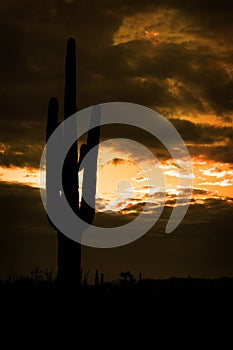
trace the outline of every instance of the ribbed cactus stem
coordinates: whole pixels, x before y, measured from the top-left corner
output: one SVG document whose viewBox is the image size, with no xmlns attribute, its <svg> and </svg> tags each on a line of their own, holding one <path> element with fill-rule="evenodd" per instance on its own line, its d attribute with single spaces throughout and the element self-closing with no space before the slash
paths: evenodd
<svg viewBox="0 0 233 350">
<path fill-rule="evenodd" d="M 84 164 L 83 187 L 82 189 L 83 197 L 79 208 L 78 173 L 80 169 L 81 163 L 88 151 L 99 144 L 100 131 L 100 127 L 96 127 L 88 132 L 87 144 L 81 145 L 79 161 L 77 151 L 77 141 L 74 142 L 69 151 L 64 162 L 62 176 L 63 191 L 70 206 L 75 213 L 90 225 L 93 221 L 95 213 L 96 175 L 98 151 L 97 146 L 91 154 L 91 161 Z M 72 284 L 80 287 L 81 281 L 81 244 L 70 239 L 64 234 L 56 229 L 53 223 L 49 219 L 49 223 L 57 230 L 58 244 L 58 266 L 57 281 L 64 286 Z M 70 38 L 67 43 L 65 70 L 64 116 L 64 121 L 77 111 L 76 92 L 76 46 L 74 38 Z M 54 199 L 59 196 L 62 189 L 54 187 L 53 174 L 50 163 L 52 155 L 48 148 L 46 156 L 46 178 L 47 206 L 53 205 Z M 46 128 L 46 142 L 59 124 L 58 117 L 58 100 L 54 97 L 49 100 L 47 125 Z M 61 143 L 68 138 L 76 139 L 77 133 L 77 128 L 72 129 L 73 135 L 68 134 L 65 126 L 61 137 Z M 93 120 L 100 120 L 100 110 L 98 106 L 95 106 L 91 114 L 90 129 L 92 128 Z M 86 204 L 85 198 L 89 198 Z"/>
<path fill-rule="evenodd" d="M 72 38 L 70 38 L 67 43 L 66 59 L 65 68 L 65 82 L 64 105 L 64 121 L 77 111 L 76 102 L 76 49 L 75 40 Z M 64 163 L 63 170 L 63 188 L 68 202 L 71 207 L 75 213 L 78 213 L 79 196 L 78 189 L 78 177 L 77 164 L 78 160 L 77 147 L 77 140 L 71 147 L 68 153 Z M 65 127 L 64 129 L 64 138 L 69 138 L 73 135 L 70 135 L 70 129 L 68 136 Z M 75 127 L 72 131 L 74 135 L 75 140 L 76 138 L 77 131 Z"/>
<path fill-rule="evenodd" d="M 89 154 L 89 161 L 84 163 L 83 185 L 82 188 L 82 198 L 79 213 L 81 219 L 90 224 L 93 222 L 95 213 L 95 205 L 96 183 L 96 175 L 98 152 L 98 147 L 94 147 L 99 144 L 100 132 L 100 127 L 92 128 L 95 120 L 99 125 L 100 119 L 100 107 L 97 105 L 92 108 L 90 123 L 90 125 L 87 137 L 87 143 L 85 153 L 91 151 Z"/>
<path fill-rule="evenodd" d="M 81 244 L 71 240 L 58 231 L 58 274 L 57 279 L 59 283 L 63 285 L 70 284 L 79 286 L 81 282 Z M 74 38 L 70 38 L 67 43 L 65 67 L 65 81 L 64 104 L 64 121 L 77 111 L 76 103 L 76 47 Z M 78 160 L 77 147 L 77 140 L 71 147 L 64 162 L 63 168 L 62 179 L 64 194 L 70 206 L 77 215 L 78 213 L 79 198 L 78 187 L 78 177 L 77 164 Z M 68 134 L 66 129 L 64 126 L 63 135 L 64 138 L 69 138 L 73 135 Z M 72 131 L 74 135 L 75 140 L 77 131 L 75 127 Z"/>
</svg>

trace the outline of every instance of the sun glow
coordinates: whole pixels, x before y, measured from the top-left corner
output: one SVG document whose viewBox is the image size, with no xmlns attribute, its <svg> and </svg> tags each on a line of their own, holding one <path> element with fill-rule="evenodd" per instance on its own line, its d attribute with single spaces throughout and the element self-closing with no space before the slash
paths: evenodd
<svg viewBox="0 0 233 350">
<path fill-rule="evenodd" d="M 17 184 L 27 185 L 31 187 L 39 188 L 40 186 L 40 174 L 39 169 L 35 168 L 19 167 L 12 166 L 10 167 L 0 167 L 0 181 L 5 182 Z"/>
<path fill-rule="evenodd" d="M 99 154 L 99 159 L 97 175 L 97 183 L 96 206 L 98 211 L 121 211 L 125 208 L 129 209 L 137 204 L 148 201 L 159 205 L 162 201 L 165 193 L 167 203 L 174 203 L 180 190 L 185 195 L 186 188 L 179 189 L 179 174 L 177 166 L 172 160 L 161 160 L 158 169 L 164 175 L 165 181 L 165 187 L 158 184 L 154 186 L 149 185 L 145 174 L 142 169 L 138 166 L 136 160 L 130 160 L 125 152 L 116 150 L 109 148 L 100 147 Z M 192 165 L 193 173 L 188 173 L 184 175 L 187 177 L 192 177 L 194 191 L 193 192 L 193 201 L 200 204 L 210 198 L 231 200 L 233 197 L 233 169 L 230 163 L 222 163 L 209 160 L 201 156 L 192 158 Z M 45 171 L 41 175 L 39 169 L 33 168 L 10 166 L 12 167 L 0 167 L 0 181 L 15 184 L 27 185 L 36 188 L 40 188 L 40 177 L 45 178 Z M 80 172 L 79 179 L 80 193 L 82 186 L 82 172 Z M 148 160 L 148 167 L 151 165 Z"/>
</svg>

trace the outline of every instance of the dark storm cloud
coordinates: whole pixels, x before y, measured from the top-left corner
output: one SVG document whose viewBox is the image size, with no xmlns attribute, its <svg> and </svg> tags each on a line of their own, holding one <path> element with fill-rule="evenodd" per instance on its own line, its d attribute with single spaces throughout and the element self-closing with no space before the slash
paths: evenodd
<svg viewBox="0 0 233 350">
<path fill-rule="evenodd" d="M 0 39 L 3 44 L 1 58 L 1 76 L 4 82 L 2 89 L 3 105 L 5 108 L 1 111 L 3 117 L 16 117 L 26 119 L 32 115 L 32 111 L 36 112 L 35 118 L 40 118 L 46 105 L 49 95 L 57 94 L 61 98 L 63 94 L 64 64 L 65 42 L 69 36 L 74 35 L 77 39 L 79 47 L 88 47 L 97 49 L 100 46 L 111 45 L 113 31 L 117 29 L 111 15 L 106 13 L 91 3 L 80 2 L 78 5 L 74 4 L 67 5 L 64 1 L 50 1 L 43 1 L 32 5 L 30 1 L 24 1 L 19 4 L 15 2 L 11 4 L 3 3 L 1 9 L 3 19 L 1 22 Z M 19 107 L 14 109 L 11 105 L 14 100 L 14 105 Z"/>
<path fill-rule="evenodd" d="M 194 18 L 196 22 L 209 29 L 216 31 L 216 27 L 218 27 L 218 32 L 223 34 L 224 29 L 228 28 L 232 18 L 232 14 L 233 6 L 232 2 L 225 0 L 221 1 L 217 0 L 209 0 L 205 1 L 199 0 L 193 0 L 189 1 L 179 0 L 166 1 L 162 0 L 146 0 L 142 2 L 141 0 L 130 0 L 126 1 L 122 0 L 121 1 L 115 0 L 109 2 L 102 0 L 100 4 L 109 4 L 109 7 L 122 14 L 122 16 L 132 15 L 136 13 L 141 13 L 146 12 L 150 13 L 154 10 L 167 9 L 181 10 L 185 15 Z M 222 28 L 219 27 L 219 20 L 222 24 Z M 216 14 L 218 21 L 216 24 Z M 207 35 L 207 33 L 202 33 L 202 35 Z"/>
<path fill-rule="evenodd" d="M 217 126 L 206 124 L 196 124 L 192 122 L 187 120 L 182 120 L 177 118 L 175 119 L 173 118 L 169 120 L 176 128 L 182 136 L 185 141 L 191 141 L 198 144 L 211 144 L 215 142 L 220 142 L 218 141 L 226 142 L 232 139 L 233 135 L 233 129 L 230 127 L 225 127 Z"/>
<path fill-rule="evenodd" d="M 1 82 L 0 93 L 0 141 L 7 150 L 1 159 L 1 165 L 37 166 L 40 158 L 40 148 L 44 142 L 44 126 L 49 96 L 59 96 L 61 117 L 63 108 L 65 42 L 70 35 L 77 39 L 78 63 L 78 109 L 98 103 L 116 101 L 132 102 L 153 107 L 174 116 L 204 112 L 213 111 L 226 121 L 232 112 L 232 70 L 232 44 L 233 3 L 225 0 L 158 1 L 148 0 L 73 0 L 43 0 L 35 2 L 27 0 L 2 0 L 0 6 L 0 38 L 1 42 L 0 71 Z M 171 208 L 165 208 L 164 215 L 152 233 L 129 246 L 104 251 L 85 248 L 83 256 L 86 271 L 91 266 L 94 270 L 103 263 L 103 271 L 118 271 L 132 266 L 148 275 L 165 276 L 191 274 L 199 276 L 233 275 L 232 250 L 232 208 L 228 203 L 212 201 L 200 206 L 193 204 L 177 234 L 164 236 L 164 227 Z M 56 236 L 48 225 L 38 190 L 24 186 L 8 185 L 0 183 L 1 209 L 0 274 L 29 271 L 36 266 L 55 266 Z M 179 10 L 177 19 L 170 25 L 173 30 L 184 21 L 184 40 L 165 40 L 156 47 L 152 42 L 138 39 L 113 46 L 114 36 L 127 17 L 145 13 L 151 14 L 162 9 Z M 232 160 L 232 144 L 229 129 L 199 125 L 201 121 L 197 117 L 197 125 L 184 121 L 172 120 L 184 139 L 195 144 L 210 144 L 215 141 L 225 142 L 225 146 L 209 147 L 195 145 L 191 150 L 194 154 L 207 153 L 210 158 L 228 162 Z M 96 219 L 100 224 L 114 226 L 126 223 L 126 218 L 101 213 Z M 134 130 L 131 135 L 152 148 L 158 147 L 157 157 L 165 155 L 162 150 L 149 135 Z M 189 34 L 195 36 L 195 43 L 190 43 L 185 37 Z M 115 131 L 106 132 L 102 131 L 103 138 L 111 137 Z M 127 132 L 121 129 L 121 135 Z"/>
<path fill-rule="evenodd" d="M 120 101 L 131 102 L 158 108 L 164 108 L 168 110 L 170 114 L 174 114 L 182 112 L 189 114 L 196 111 L 202 112 L 208 112 L 203 104 L 205 103 L 219 115 L 222 115 L 233 111 L 232 99 L 233 89 L 233 85 L 232 80 L 220 66 L 216 61 L 216 57 L 206 57 L 207 54 L 198 49 L 192 50 L 185 48 L 183 44 L 165 44 L 154 51 L 153 56 L 147 57 L 142 54 L 146 52 L 145 47 L 149 47 L 151 44 L 137 41 L 119 45 L 119 47 L 125 46 L 125 49 L 110 49 L 112 57 L 107 60 L 103 59 L 104 66 L 99 65 L 95 68 L 96 74 L 91 77 L 91 83 L 85 91 L 85 101 L 86 106 L 95 93 L 96 87 L 98 91 L 95 98 L 95 102 L 115 101 Z M 171 89 L 169 78 L 173 86 Z M 196 65 L 195 69 L 192 67 Z"/>
<path fill-rule="evenodd" d="M 175 119 L 171 119 L 172 124 L 174 125 L 188 146 L 189 151 L 191 156 L 205 155 L 207 159 L 218 161 L 218 162 L 233 163 L 233 157 L 231 149 L 233 133 L 232 127 L 225 127 L 217 126 L 206 124 L 196 124 L 186 120 Z"/>
<path fill-rule="evenodd" d="M 100 266 L 102 270 L 111 275 L 119 273 L 119 269 L 123 270 L 132 266 L 132 271 L 136 273 L 143 270 L 145 275 L 161 277 L 171 276 L 186 276 L 188 275 L 201 277 L 232 276 L 233 270 L 232 251 L 233 237 L 231 233 L 232 229 L 232 204 L 219 200 L 208 200 L 205 205 L 195 204 L 191 205 L 183 221 L 180 225 L 172 234 L 166 235 L 165 232 L 167 221 L 171 214 L 172 208 L 165 207 L 161 217 L 152 229 L 140 239 L 126 246 L 109 250 L 104 249 L 98 250 L 86 247 L 83 248 L 85 266 L 86 270 L 95 270 L 96 263 Z M 118 221 L 111 221 L 110 216 L 115 217 L 114 213 L 110 215 L 102 213 L 100 217 L 96 216 L 96 222 L 101 226 L 100 221 L 106 223 L 105 227 L 111 227 L 110 221 L 113 227 Z M 136 214 L 125 215 L 129 218 L 134 219 Z M 119 216 L 119 220 L 121 225 L 124 223 Z M 141 203 L 138 209 L 142 209 Z M 111 260 L 111 268 L 108 267 Z"/>
<path fill-rule="evenodd" d="M 49 96 L 58 95 L 60 102 L 60 116 L 63 110 L 64 61 L 66 40 L 71 34 L 77 39 L 78 63 L 78 109 L 97 103 L 116 101 L 132 102 L 152 107 L 173 116 L 209 112 L 209 108 L 226 120 L 233 111 L 232 98 L 233 88 L 231 74 L 227 67 L 232 64 L 231 34 L 232 24 L 232 4 L 225 1 L 188 1 L 175 0 L 171 2 L 157 1 L 109 1 L 103 0 L 96 2 L 88 0 L 70 1 L 43 0 L 34 4 L 27 0 L 9 2 L 5 0 L 1 4 L 0 38 L 2 43 L 0 71 L 2 82 L 0 91 L 1 115 L 1 142 L 8 146 L 8 152 L 2 158 L 2 164 L 30 164 L 30 158 L 33 165 L 38 164 L 39 156 L 39 148 L 44 142 L 44 126 Z M 144 39 L 132 40 L 113 46 L 114 36 L 128 16 L 132 17 L 141 14 L 151 14 L 168 9 L 172 11 L 178 11 L 174 23 L 168 24 L 174 32 L 183 24 L 183 40 L 165 38 L 157 47 L 152 42 Z M 228 131 L 223 128 L 202 127 L 176 120 L 175 124 L 185 141 L 207 143 L 224 138 Z M 229 153 L 227 144 L 220 149 L 225 162 Z M 31 134 L 27 132 L 24 121 L 34 123 Z M 144 137 L 146 144 L 154 147 L 154 140 Z M 195 42 L 189 41 L 188 33 L 195 36 Z M 28 153 L 24 159 L 14 152 Z M 29 145 L 35 144 L 35 156 Z M 143 133 L 138 132 L 139 139 L 143 139 Z M 111 137 L 111 129 L 106 129 Z M 209 154 L 214 156 L 214 151 Z"/>
<path fill-rule="evenodd" d="M 164 192 L 158 192 L 154 194 L 146 195 L 142 198 L 136 199 L 136 203 L 132 200 L 129 201 L 132 203 L 124 202 L 120 203 L 118 207 L 119 207 L 120 212 L 129 215 L 129 217 L 137 217 L 144 208 L 146 204 L 148 205 L 145 211 L 145 216 L 152 213 L 160 210 L 161 206 L 164 206 L 164 199 L 165 201 L 165 209 L 166 217 L 168 218 L 167 212 L 169 211 L 170 206 L 174 207 L 177 199 L 177 195 L 173 194 L 167 194 L 166 198 L 164 198 Z M 199 195 L 203 195 L 207 197 L 209 196 L 209 192 L 205 190 L 199 189 L 193 189 L 192 193 L 193 197 L 189 200 L 186 199 L 190 197 L 190 189 L 186 189 L 182 188 L 184 189 L 179 189 L 179 201 L 180 205 L 188 203 L 195 207 L 199 207 L 198 202 L 194 197 Z M 219 208 L 222 210 L 227 210 L 227 201 L 211 201 L 205 200 L 206 206 L 210 206 L 213 211 L 212 204 L 217 203 Z M 194 214 L 193 223 L 197 217 Z M 191 211 L 194 212 L 194 210 L 190 208 Z M 122 209 L 122 208 L 125 203 L 125 207 Z M 148 188 L 145 185 L 144 188 Z M 149 204 L 147 203 L 149 198 Z M 205 207 L 205 204 L 202 206 Z M 221 209 L 220 207 L 221 203 Z"/>
<path fill-rule="evenodd" d="M 232 163 L 233 163 L 232 143 L 232 142 L 228 141 L 225 145 L 216 145 L 212 147 L 200 146 L 189 146 L 189 148 L 190 154 L 197 155 L 201 154 L 206 156 L 207 160 L 208 158 L 217 162 Z"/>
<path fill-rule="evenodd" d="M 132 264 L 138 271 L 145 271 L 146 276 L 154 274 L 158 277 L 165 277 L 185 275 L 192 275 L 206 277 L 210 277 L 227 275 L 232 277 L 233 271 L 232 248 L 232 205 L 225 201 L 209 199 L 205 201 L 205 205 L 192 204 L 189 209 L 181 225 L 170 235 L 164 235 L 167 220 L 170 216 L 172 208 L 165 207 L 162 215 L 157 223 L 143 238 L 123 247 L 111 249 L 98 249 L 83 247 L 83 267 L 87 272 L 90 268 L 94 271 L 98 266 L 113 278 L 114 273 L 119 273 L 122 269 L 122 263 L 128 269 Z M 15 272 L 19 274 L 29 273 L 34 268 L 38 266 L 42 268 L 55 268 L 56 262 L 56 233 L 48 224 L 44 209 L 42 205 L 38 189 L 33 189 L 26 186 L 12 185 L 0 183 L 1 212 L 0 249 L 0 274 L 1 278 Z M 94 224 L 101 227 L 115 227 L 123 225 L 134 219 L 135 215 L 120 215 L 112 213 L 97 213 Z M 142 204 L 138 204 L 142 210 Z"/>
<path fill-rule="evenodd" d="M 232 127 L 226 127 L 217 126 L 206 124 L 196 124 L 191 122 L 187 120 L 181 120 L 177 118 L 175 119 L 169 119 L 176 128 L 182 137 L 185 142 L 188 143 L 188 149 L 191 156 L 205 155 L 207 159 L 213 160 L 218 162 L 233 163 L 233 154 L 231 148 L 233 135 L 233 131 Z"/>
<path fill-rule="evenodd" d="M 208 124 L 197 124 L 185 119 L 171 118 L 170 121 L 175 127 L 187 145 L 191 156 L 197 156 L 201 154 L 212 160 L 229 163 L 229 162 L 233 163 L 232 151 L 231 149 L 233 133 L 232 127 L 220 126 L 216 126 Z M 138 128 L 125 125 L 123 129 L 120 125 L 114 125 L 114 127 L 108 126 L 101 127 L 101 135 L 102 139 L 121 138 L 132 139 L 150 148 L 150 150 L 154 153 L 158 160 L 163 159 L 168 159 L 170 156 L 168 152 L 162 144 L 154 137 L 149 133 Z M 129 159 L 142 159 L 145 155 L 143 148 L 140 153 L 138 147 L 134 152 L 128 149 L 123 140 L 117 143 L 114 143 L 116 149 L 121 152 L 129 152 L 132 158 Z"/>
<path fill-rule="evenodd" d="M 45 143 L 44 138 L 44 132 L 45 127 L 44 123 L 33 122 L 25 121 L 23 123 L 19 123 L 16 119 L 14 122 L 12 120 L 8 121 L 3 121 L 1 122 L 0 159 L 0 166 L 23 166 L 39 168 L 40 160 Z"/>
<path fill-rule="evenodd" d="M 13 166 L 22 167 L 39 168 L 40 164 L 41 154 L 42 156 L 43 146 L 41 145 L 32 144 L 30 145 L 26 145 L 21 143 L 21 144 L 8 145 L 3 153 L 0 154 L 0 166 L 7 167 Z"/>
<path fill-rule="evenodd" d="M 188 18 L 193 18 L 188 31 L 200 30 L 200 37 L 219 37 L 223 27 L 231 28 L 231 16 L 229 10 L 233 7 L 227 3 L 191 1 L 187 4 L 182 1 L 165 2 L 143 1 L 102 1 L 98 2 L 88 1 L 70 1 L 41 1 L 33 5 L 28 1 L 7 3 L 5 0 L 1 6 L 2 17 L 0 34 L 3 43 L 1 71 L 1 75 L 5 82 L 5 86 L 2 90 L 3 104 L 2 116 L 15 117 L 19 114 L 18 118 L 29 118 L 32 112 L 36 110 L 36 118 L 40 119 L 46 107 L 47 99 L 50 95 L 58 94 L 61 99 L 63 92 L 63 66 L 65 39 L 72 34 L 77 38 L 78 47 L 80 108 L 94 103 L 120 100 L 154 106 L 168 106 L 174 110 L 180 103 L 202 111 L 203 107 L 199 95 L 206 100 L 217 113 L 232 111 L 232 82 L 216 64 L 217 57 L 206 47 L 200 44 L 191 49 L 187 43 L 163 43 L 156 51 L 151 43 L 143 41 L 130 42 L 118 47 L 112 47 L 113 35 L 121 25 L 125 17 L 140 13 L 149 13 L 162 8 L 179 9 Z M 178 99 L 168 92 L 168 85 L 163 81 L 166 77 L 171 77 L 188 85 L 189 89 L 185 86 L 180 86 L 180 95 Z M 134 78 L 145 76 L 150 79 L 145 83 Z M 218 24 L 216 24 L 216 12 L 218 12 Z M 198 67 L 193 71 L 193 63 Z M 201 30 L 206 26 L 208 31 Z M 148 52 L 153 54 L 148 58 Z M 230 55 L 224 59 L 230 60 Z M 11 105 L 13 100 L 15 108 Z"/>
<path fill-rule="evenodd" d="M 0 191 L 1 203 L 3 203 L 1 210 L 1 229 L 2 235 L 17 234 L 19 232 L 30 235 L 39 234 L 39 235 L 48 233 L 50 232 L 46 217 L 40 197 L 39 190 L 27 186 L 11 184 L 7 184 L 1 181 L 0 186 Z"/>
<path fill-rule="evenodd" d="M 233 226 L 230 219 L 232 214 L 232 202 L 231 204 L 226 200 L 208 198 L 204 200 L 204 204 L 198 204 L 193 198 L 186 215 L 184 219 L 180 225 L 184 227 L 185 226 L 191 224 L 193 225 L 198 224 L 207 224 L 212 228 L 215 222 L 219 228 L 222 224 L 222 228 L 229 228 Z M 167 201 L 160 219 L 159 226 L 161 229 L 163 226 L 163 234 L 165 231 L 165 227 L 168 220 L 171 214 L 175 200 L 175 197 L 174 200 L 170 199 Z M 140 202 L 125 209 L 125 213 L 126 212 L 132 209 L 136 212 L 125 216 L 132 219 L 136 217 L 140 211 L 144 209 L 145 202 Z M 156 231 L 156 226 L 147 234 L 156 234 L 161 233 L 161 230 Z M 200 190 L 195 190 L 194 193 L 199 193 L 204 194 L 208 192 Z M 175 230 L 179 230 L 179 228 Z M 169 206 L 172 205 L 172 207 Z"/>
<path fill-rule="evenodd" d="M 139 75 L 143 75 L 151 77 L 155 76 L 162 80 L 167 79 L 175 79 L 174 88 L 177 88 L 178 96 L 174 95 L 173 93 L 167 94 L 167 98 L 162 105 L 161 101 L 156 102 L 156 90 L 152 89 L 155 104 L 160 107 L 164 105 L 175 111 L 180 109 L 188 112 L 194 110 L 204 112 L 205 108 L 203 104 L 203 99 L 217 114 L 221 114 L 233 111 L 232 95 L 233 91 L 233 81 L 222 68 L 218 62 L 219 58 L 205 48 L 198 46 L 192 49 L 189 48 L 189 43 L 181 44 L 167 43 L 162 45 L 155 52 L 153 57 L 147 58 L 143 57 L 141 62 L 138 62 L 138 71 Z M 164 91 L 169 90 L 169 85 L 164 83 L 164 87 L 160 86 Z"/>
<path fill-rule="evenodd" d="M 5 120 L 1 121 L 1 138 L 0 142 L 7 144 L 15 143 L 15 144 L 23 142 L 26 144 L 39 143 L 43 142 L 43 137 L 45 138 L 44 132 L 45 126 L 45 116 L 44 118 L 44 122 L 28 121 L 10 120 Z"/>
<path fill-rule="evenodd" d="M 1 216 L 0 245 L 0 279 L 8 276 L 13 273 L 24 274 L 29 274 L 32 270 L 38 266 L 41 268 L 55 268 L 56 264 L 56 234 L 47 223 L 47 219 L 43 208 L 38 189 L 34 189 L 30 187 L 11 184 L 0 183 Z"/>
</svg>

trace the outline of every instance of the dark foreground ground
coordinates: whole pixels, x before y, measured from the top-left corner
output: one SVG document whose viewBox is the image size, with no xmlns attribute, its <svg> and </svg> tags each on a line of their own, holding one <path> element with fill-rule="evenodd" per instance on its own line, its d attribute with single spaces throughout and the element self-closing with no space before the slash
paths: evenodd
<svg viewBox="0 0 233 350">
<path fill-rule="evenodd" d="M 224 278 L 209 280 L 186 278 L 182 279 L 172 278 L 165 280 L 145 280 L 135 283 L 124 281 L 118 284 L 106 283 L 102 285 L 83 287 L 79 290 L 59 288 L 54 282 L 42 281 L 19 280 L 12 283 L 1 283 L 0 288 L 1 294 L 0 298 L 2 335 L 7 335 L 9 330 L 11 335 L 6 337 L 8 345 L 13 341 L 26 343 L 31 337 L 38 343 L 46 341 L 48 347 L 52 338 L 54 348 L 56 342 L 60 343 L 61 338 L 65 339 L 67 349 L 74 348 L 84 349 L 94 346 L 100 348 L 132 348 L 136 346 L 145 349 L 151 348 L 156 349 L 170 348 L 176 346 L 181 349 L 233 349 L 233 279 Z"/>
</svg>

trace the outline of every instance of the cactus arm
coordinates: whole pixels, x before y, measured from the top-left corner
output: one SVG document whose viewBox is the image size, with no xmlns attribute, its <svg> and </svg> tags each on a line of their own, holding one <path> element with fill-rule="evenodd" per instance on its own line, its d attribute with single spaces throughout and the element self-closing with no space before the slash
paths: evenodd
<svg viewBox="0 0 233 350">
<path fill-rule="evenodd" d="M 49 207 L 53 206 L 53 204 L 54 200 L 58 201 L 59 193 L 60 188 L 57 188 L 53 180 L 53 170 L 51 167 L 51 163 L 52 165 L 51 158 L 54 156 L 52 155 L 47 143 L 46 150 L 46 205 L 47 211 L 49 211 Z M 59 126 L 58 115 L 59 108 L 58 101 L 56 97 L 52 97 L 49 101 L 47 118 L 46 133 L 46 143 L 49 139 L 49 138 L 58 126 Z M 55 229 L 57 229 L 56 228 L 50 219 L 47 214 L 47 217 L 50 225 Z"/>
<path fill-rule="evenodd" d="M 65 66 L 65 83 L 64 106 L 64 120 L 65 120 L 75 113 L 77 109 L 76 96 L 76 49 L 75 40 L 72 38 L 70 38 L 67 43 L 66 59 Z M 79 196 L 78 189 L 78 180 L 77 163 L 78 159 L 77 148 L 77 140 L 71 147 L 66 157 L 63 168 L 63 187 L 66 198 L 70 206 L 77 215 L 78 213 Z M 65 128 L 64 130 L 64 138 L 69 138 L 72 136 L 67 134 Z M 77 131 L 75 127 L 72 131 L 76 136 Z"/>
<path fill-rule="evenodd" d="M 88 133 L 87 140 L 87 152 L 91 151 L 89 155 L 88 160 L 84 164 L 83 184 L 82 189 L 82 198 L 79 213 L 81 219 L 90 224 L 93 222 L 95 214 L 95 207 L 96 185 L 97 162 L 98 154 L 98 147 L 94 146 L 98 146 L 100 138 L 100 126 L 93 128 L 92 126 L 95 120 L 99 125 L 100 117 L 100 107 L 97 105 L 93 107 L 91 115 L 90 126 Z"/>
<path fill-rule="evenodd" d="M 87 146 L 86 144 L 82 144 L 80 148 L 80 152 L 79 159 L 77 167 L 77 170 L 80 171 L 83 169 L 83 165 L 82 162 L 84 158 L 88 152 Z"/>
</svg>

